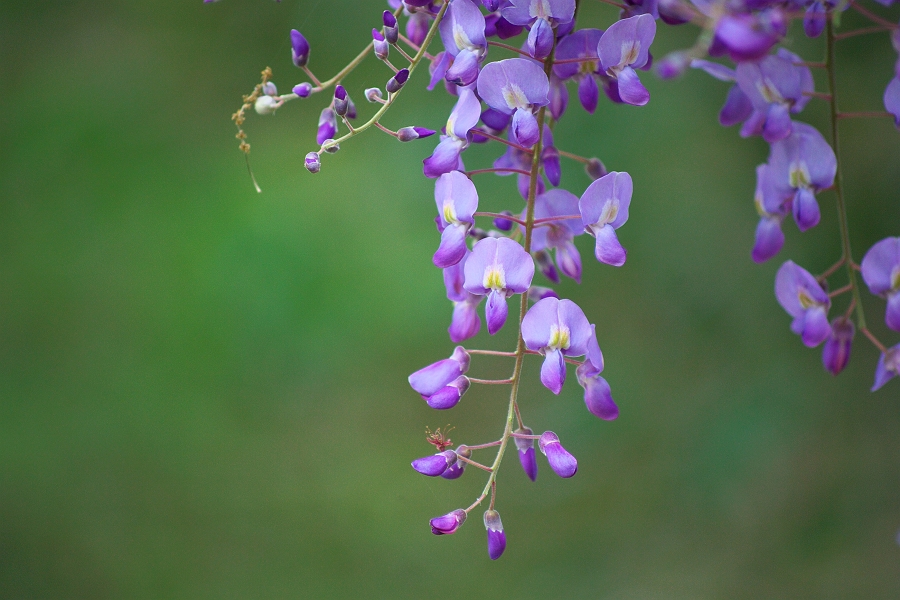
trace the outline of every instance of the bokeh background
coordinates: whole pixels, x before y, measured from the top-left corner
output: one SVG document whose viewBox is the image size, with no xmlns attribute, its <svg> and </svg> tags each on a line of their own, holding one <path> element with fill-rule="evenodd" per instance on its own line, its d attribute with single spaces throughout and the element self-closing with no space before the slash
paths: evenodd
<svg viewBox="0 0 900 600">
<path fill-rule="evenodd" d="M 228 118 L 268 64 L 282 92 L 304 79 L 290 61 L 288 29 L 301 28 L 313 46 L 311 67 L 327 78 L 361 49 L 384 6 L 380 0 L 263 0 L 47 3 L 6 0 L 0 6 L 0 140 L 0 598 L 469 598 L 477 596 L 562 598 L 895 598 L 900 596 L 900 397 L 898 381 L 870 394 L 877 352 L 858 338 L 848 370 L 836 379 L 823 371 L 819 351 L 803 348 L 772 293 L 775 270 L 788 257 L 818 273 L 840 256 L 833 194 L 821 194 L 823 223 L 802 236 L 789 223 L 787 245 L 779 258 L 759 267 L 748 259 L 755 226 L 754 167 L 766 158 L 766 144 L 718 126 L 716 116 L 728 86 L 696 71 L 670 83 L 644 75 L 653 100 L 643 109 L 606 103 L 591 117 L 573 102 L 556 131 L 557 146 L 632 173 L 636 186 L 630 219 L 619 235 L 630 254 L 626 267 L 616 270 L 591 260 L 591 238 L 578 240 L 585 262 L 584 284 L 560 286 L 595 322 L 621 418 L 608 424 L 588 414 L 573 376 L 559 398 L 538 385 L 538 359 L 527 361 L 521 406 L 528 425 L 556 431 L 580 462 L 577 477 L 561 481 L 543 463 L 537 483 L 528 482 L 511 453 L 500 474 L 498 504 L 510 543 L 501 561 L 488 561 L 479 514 L 452 537 L 431 536 L 427 519 L 471 502 L 485 481 L 474 469 L 456 482 L 424 478 L 410 469 L 409 460 L 429 452 L 423 429 L 451 425 L 456 442 L 485 442 L 499 434 L 506 409 L 505 390 L 474 389 L 449 413 L 432 412 L 405 383 L 408 373 L 449 354 L 449 304 L 430 258 L 435 246 L 433 183 L 422 176 L 420 161 L 433 150 L 433 139 L 402 145 L 376 131 L 352 140 L 313 177 L 302 168 L 325 97 L 289 103 L 274 117 L 249 116 L 246 126 L 262 194 L 254 193 Z M 900 233 L 900 136 L 888 119 L 842 122 L 844 169 L 856 259 L 876 240 Z M 884 34 L 839 42 L 839 101 L 845 110 L 878 110 L 896 55 Z M 454 101 L 441 91 L 427 93 L 417 76 L 385 123 L 440 128 Z M 483 174 L 477 181 L 484 209 L 520 208 L 512 180 Z M 372 114 L 361 89 L 385 82 L 388 71 L 371 58 L 345 81 L 363 116 Z M 661 27 L 654 54 L 692 44 L 695 29 Z M 585 0 L 580 25 L 608 27 L 615 9 Z M 794 31 L 786 44 L 810 60 L 821 60 L 824 44 Z M 580 194 L 589 181 L 578 164 L 564 162 L 564 187 Z M 509 362 L 478 358 L 471 374 L 503 377 Z M 493 339 L 482 333 L 472 346 L 511 349 L 514 331 L 509 327 Z M 478 146 L 465 154 L 468 167 L 488 166 L 500 149 Z M 882 300 L 866 297 L 872 329 L 885 336 Z M 828 106 L 814 99 L 802 118 L 825 129 Z M 848 13 L 845 27 L 862 24 Z"/>
</svg>

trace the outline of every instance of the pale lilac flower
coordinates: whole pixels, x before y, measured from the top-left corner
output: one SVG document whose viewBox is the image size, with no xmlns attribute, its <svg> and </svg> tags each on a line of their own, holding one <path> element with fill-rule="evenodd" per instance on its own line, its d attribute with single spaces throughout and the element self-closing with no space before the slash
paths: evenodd
<svg viewBox="0 0 900 600">
<path fill-rule="evenodd" d="M 469 370 L 470 357 L 463 347 L 457 346 L 450 358 L 439 361 L 417 371 L 409 376 L 408 380 L 412 388 L 426 399 L 438 392 Z"/>
<path fill-rule="evenodd" d="M 458 100 L 448 119 L 445 130 L 446 135 L 441 136 L 441 140 L 431 156 L 423 160 L 423 170 L 426 177 L 434 178 L 454 170 L 461 170 L 460 154 L 469 144 L 468 131 L 478 123 L 481 115 L 481 105 L 473 90 L 465 87 L 460 89 Z"/>
<path fill-rule="evenodd" d="M 825 369 L 834 375 L 839 374 L 846 366 L 849 361 L 855 329 L 854 324 L 848 319 L 840 317 L 832 321 L 830 334 L 823 347 L 822 359 Z"/>
<path fill-rule="evenodd" d="M 446 470 L 457 462 L 457 454 L 452 450 L 447 450 L 430 456 L 421 458 L 412 461 L 411 466 L 418 472 L 427 476 L 435 477 L 443 474 Z"/>
<path fill-rule="evenodd" d="M 597 82 L 600 72 L 600 61 L 597 49 L 603 33 L 601 29 L 581 29 L 567 36 L 560 41 L 555 54 L 556 60 L 586 59 L 576 63 L 567 63 L 554 65 L 553 73 L 562 80 L 575 79 L 578 85 L 578 93 L 579 101 L 587 112 L 593 114 L 597 106 L 599 95 L 599 88 Z"/>
<path fill-rule="evenodd" d="M 416 126 L 409 126 L 398 129 L 397 134 L 397 139 L 402 142 L 406 142 L 431 136 L 437 133 L 433 130 Z"/>
<path fill-rule="evenodd" d="M 884 297 L 887 301 L 885 320 L 888 327 L 896 331 L 900 331 L 900 237 L 890 237 L 878 242 L 868 250 L 860 264 L 862 276 L 872 294 Z"/>
<path fill-rule="evenodd" d="M 314 174 L 320 172 L 321 164 L 319 154 L 315 152 L 310 152 L 305 156 L 304 163 L 305 166 L 308 171 Z"/>
<path fill-rule="evenodd" d="M 755 235 L 755 241 L 751 255 L 753 260 L 758 263 L 762 263 L 776 255 L 783 246 L 785 238 L 781 225 L 784 218 L 787 213 L 786 202 L 790 200 L 790 196 L 785 194 L 777 189 L 772 178 L 772 171 L 768 164 L 762 164 L 757 167 L 757 181 L 754 202 L 760 218 Z"/>
<path fill-rule="evenodd" d="M 458 529 L 465 521 L 467 517 L 467 513 L 462 509 L 457 509 L 447 514 L 430 520 L 430 524 L 432 529 L 432 533 L 436 535 L 447 535 L 455 533 Z"/>
<path fill-rule="evenodd" d="M 602 70 L 610 77 L 614 79 L 617 95 L 625 103 L 640 106 L 645 105 L 649 100 L 649 93 L 642 84 L 635 70 L 644 67 L 649 59 L 649 48 L 655 36 L 656 24 L 652 16 L 645 14 L 618 21 L 609 27 L 602 35 L 598 43 L 597 50 Z"/>
<path fill-rule="evenodd" d="M 489 106 L 506 114 L 513 114 L 510 130 L 521 145 L 531 147 L 540 138 L 537 121 L 533 113 L 533 108 L 549 104 L 549 80 L 538 63 L 524 58 L 513 58 L 490 63 L 484 66 L 478 78 L 477 87 L 479 95 Z"/>
<path fill-rule="evenodd" d="M 480 331 L 481 321 L 477 313 L 477 308 L 484 296 L 471 294 L 464 289 L 464 264 L 471 252 L 467 250 L 465 254 L 459 262 L 445 269 L 443 275 L 447 296 L 453 303 L 453 312 L 451 322 L 448 331 L 451 341 L 459 343 L 474 336 Z"/>
<path fill-rule="evenodd" d="M 441 242 L 433 257 L 433 263 L 440 268 L 446 268 L 459 262 L 466 253 L 467 248 L 465 239 L 469 230 L 474 224 L 474 214 L 478 205 L 478 195 L 474 183 L 458 170 L 440 175 L 435 185 L 435 199 L 438 211 L 438 227 L 441 232 Z"/>
<path fill-rule="evenodd" d="M 897 344 L 881 354 L 876 369 L 874 386 L 871 389 L 873 392 L 881 388 L 888 381 L 900 373 L 900 344 Z"/>
<path fill-rule="evenodd" d="M 582 265 L 580 255 L 573 242 L 574 237 L 584 233 L 584 227 L 580 219 L 568 219 L 543 223 L 534 228 L 532 234 L 532 251 L 556 249 L 556 263 L 564 274 L 580 283 Z M 545 219 L 555 217 L 579 215 L 579 198 L 565 189 L 551 189 L 535 197 L 534 219 Z"/>
<path fill-rule="evenodd" d="M 522 322 L 521 331 L 526 347 L 530 350 L 539 352 L 545 357 L 542 365 L 540 378 L 543 385 L 556 394 L 560 393 L 566 377 L 565 356 L 580 356 L 586 354 L 592 329 L 582 310 L 573 301 L 565 299 L 561 300 L 552 297 L 540 300 L 529 309 Z"/>
<path fill-rule="evenodd" d="M 832 329 L 826 316 L 831 303 L 828 294 L 811 274 L 791 261 L 786 261 L 776 275 L 775 291 L 776 297 L 782 306 L 794 319 L 791 325 L 792 332 L 800 336 L 804 344 L 809 347 L 819 346 L 829 335 Z"/>
<path fill-rule="evenodd" d="M 498 511 L 490 509 L 484 513 L 484 522 L 487 532 L 488 553 L 491 560 L 497 560 L 503 553 L 506 546 L 506 538 Z"/>
<path fill-rule="evenodd" d="M 539 440 L 539 447 L 541 451 L 547 458 L 551 468 L 558 476 L 565 478 L 572 477 L 577 471 L 577 460 L 567 451 L 562 446 L 557 435 L 551 431 L 546 431 L 541 436 Z"/>
<path fill-rule="evenodd" d="M 727 53 L 731 59 L 737 62 L 757 60 L 765 56 L 780 38 L 780 33 L 767 26 L 759 15 L 741 14 L 730 14 L 719 19 L 716 25 L 714 38 L 709 50 L 710 56 L 718 56 Z"/>
<path fill-rule="evenodd" d="M 479 72 L 479 64 L 483 59 L 487 49 L 484 31 L 486 26 L 484 16 L 471 0 L 452 0 L 439 26 L 439 32 L 448 56 L 453 56 L 453 62 L 443 75 L 447 80 L 458 85 L 467 86 L 477 79 Z"/>
<path fill-rule="evenodd" d="M 530 255 L 517 243 L 507 238 L 492 238 L 488 237 L 476 243 L 464 266 L 465 278 L 464 288 L 472 294 L 488 296 L 485 311 L 489 333 L 493 335 L 502 328 L 508 313 L 507 298 L 513 294 L 527 292 L 534 274 L 534 263 Z"/>
<path fill-rule="evenodd" d="M 576 369 L 576 376 L 579 383 L 585 390 L 584 397 L 585 405 L 592 414 L 604 420 L 615 420 L 618 416 L 619 410 L 612 397 L 609 383 L 599 374 L 603 371 L 604 365 L 603 356 L 600 350 L 596 337 L 595 325 L 591 324 L 591 337 L 588 343 L 587 356 L 585 362 Z"/>
<path fill-rule="evenodd" d="M 530 480 L 535 481 L 537 476 L 538 469 L 533 439 L 525 439 L 514 437 L 513 439 L 516 446 L 521 466 Z M 533 430 L 523 426 L 514 432 L 522 435 L 533 435 Z"/>
<path fill-rule="evenodd" d="M 529 53 L 536 59 L 541 60 L 549 54 L 552 48 L 554 39 L 553 28 L 558 24 L 570 23 L 573 19 L 575 10 L 575 0 L 509 0 L 501 10 L 501 14 L 506 20 L 515 25 L 532 26 L 526 43 Z"/>
<path fill-rule="evenodd" d="M 726 101 L 719 114 L 719 121 L 721 125 L 728 127 L 746 120 L 753 115 L 753 104 L 736 82 L 728 91 Z M 737 75 L 735 70 L 720 64 L 701 59 L 693 59 L 691 63 L 692 68 L 699 68 L 720 81 L 735 82 Z"/>
<path fill-rule="evenodd" d="M 591 183 L 580 198 L 579 207 L 585 231 L 596 238 L 595 255 L 598 261 L 614 266 L 622 266 L 626 260 L 626 251 L 619 242 L 615 231 L 627 221 L 633 186 L 629 173 L 612 171 Z"/>
<path fill-rule="evenodd" d="M 792 131 L 792 123 L 790 113 L 800 113 L 811 97 L 804 94 L 814 92 L 814 83 L 809 67 L 799 64 L 803 59 L 781 47 L 776 55 L 770 55 L 758 62 L 742 62 L 737 66 L 736 80 L 741 89 L 750 100 L 755 111 L 740 132 L 742 136 L 761 134 L 766 141 L 771 143 L 786 138 Z"/>
</svg>

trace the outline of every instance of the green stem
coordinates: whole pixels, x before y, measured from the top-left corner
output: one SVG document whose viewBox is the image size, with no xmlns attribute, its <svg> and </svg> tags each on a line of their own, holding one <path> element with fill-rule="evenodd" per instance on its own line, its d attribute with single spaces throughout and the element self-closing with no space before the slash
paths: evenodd
<svg viewBox="0 0 900 600">
<path fill-rule="evenodd" d="M 857 325 L 860 330 L 866 330 L 866 322 L 856 273 L 852 266 L 853 262 L 853 256 L 850 241 L 846 204 L 843 193 L 843 183 L 841 173 L 841 165 L 838 122 L 840 117 L 837 102 L 837 91 L 835 77 L 835 38 L 832 13 L 829 9 L 826 20 L 826 42 L 827 46 L 826 65 L 829 85 L 832 140 L 837 166 L 833 187 L 836 195 L 840 233 L 842 248 L 842 260 L 846 260 L 846 269 L 856 309 Z"/>
</svg>

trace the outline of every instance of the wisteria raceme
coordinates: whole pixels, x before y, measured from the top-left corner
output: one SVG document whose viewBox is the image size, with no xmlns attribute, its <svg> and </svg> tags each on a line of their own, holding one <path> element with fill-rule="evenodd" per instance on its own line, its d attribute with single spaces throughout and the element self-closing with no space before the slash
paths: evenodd
<svg viewBox="0 0 900 600">
<path fill-rule="evenodd" d="M 552 430 L 539 435 L 523 424 L 519 388 L 537 380 L 554 395 L 560 395 L 572 363 L 588 412 L 608 422 L 618 417 L 597 334 L 598 326 L 576 303 L 533 281 L 536 269 L 552 284 L 560 283 L 560 274 L 580 283 L 585 270 L 577 244 L 582 233 L 593 237 L 594 257 L 603 265 L 622 267 L 628 255 L 617 234 L 628 218 L 635 183 L 628 172 L 608 169 L 600 159 L 570 153 L 557 125 L 566 115 L 570 86 L 575 88 L 579 103 L 590 115 L 605 109 L 604 101 L 641 107 L 651 98 L 638 71 L 651 69 L 657 24 L 700 26 L 696 44 L 656 60 L 658 75 L 671 80 L 693 66 L 730 85 L 718 118 L 723 127 L 740 124 L 740 137 L 759 137 L 770 146 L 767 162 L 757 166 L 753 199 L 759 217 L 750 254 L 753 261 L 764 264 L 786 246 L 785 219 L 790 215 L 803 233 L 821 222 L 818 194 L 833 191 L 838 209 L 842 256 L 820 277 L 787 260 L 775 276 L 775 297 L 792 318 L 791 329 L 809 348 L 822 344 L 822 366 L 835 376 L 847 367 L 857 331 L 873 342 L 879 352 L 873 392 L 900 373 L 900 344 L 887 348 L 865 325 L 858 272 L 871 293 L 884 299 L 886 327 L 900 332 L 900 236 L 877 242 L 857 266 L 850 246 L 847 210 L 839 174 L 838 121 L 853 114 L 838 112 L 835 76 L 836 16 L 849 5 L 825 0 L 718 2 L 703 0 L 625 0 L 617 19 L 580 24 L 579 0 L 388 0 L 389 10 L 373 14 L 371 39 L 366 39 L 364 50 L 332 79 L 320 80 L 310 68 L 311 45 L 301 32 L 290 29 L 291 62 L 310 79 L 294 85 L 290 94 L 279 95 L 268 70 L 235 117 L 242 151 L 249 152 L 241 127 L 246 109 L 269 115 L 289 101 L 326 93 L 315 134 L 319 149 L 305 154 L 304 165 L 310 173 L 320 172 L 322 157 L 366 131 L 378 129 L 401 142 L 414 142 L 442 131 L 438 142 L 423 149 L 422 173 L 433 181 L 439 239 L 431 261 L 441 272 L 450 304 L 448 334 L 451 343 L 466 343 L 481 332 L 481 310 L 491 337 L 515 320 L 515 348 L 508 350 L 456 347 L 451 356 L 409 374 L 409 383 L 431 409 L 453 410 L 472 385 L 505 385 L 511 390 L 501 436 L 485 443 L 454 444 L 437 430 L 427 438 L 438 452 L 411 461 L 414 471 L 452 481 L 462 477 L 468 465 L 488 474 L 484 490 L 471 504 L 430 520 L 434 535 L 454 534 L 472 511 L 490 498 L 484 517 L 490 559 L 497 560 L 506 549 L 506 536 L 495 505 L 498 470 L 511 439 L 526 477 L 537 480 L 537 447 L 558 476 L 569 479 L 579 466 Z M 391 130 L 383 119 L 409 84 L 447 92 L 453 105 L 444 123 L 418 123 Z M 784 47 L 792 19 L 801 21 L 805 35 L 823 40 L 826 62 L 810 62 Z M 484 200 L 500 212 L 479 212 L 478 174 L 515 175 L 508 194 Z M 390 75 L 364 90 L 348 89 L 345 78 L 370 53 Z M 497 380 L 475 378 L 468 371 L 482 354 L 512 359 L 512 376 Z M 813 125 L 795 120 L 815 97 L 829 104 L 832 130 L 825 135 Z M 886 113 L 900 129 L 900 58 L 882 98 Z M 564 158 L 580 163 L 592 181 L 585 188 L 564 189 Z M 467 170 L 462 155 L 473 144 L 490 144 L 489 162 Z M 376 111 L 365 123 L 351 125 L 358 113 L 350 94 L 362 93 Z M 900 54 L 900 30 L 876 15 L 871 33 L 887 35 Z M 523 364 L 532 354 L 543 357 L 539 377 L 523 376 Z M 827 72 L 828 92 L 816 91 L 812 68 Z M 832 302 L 848 293 L 847 308 L 829 320 Z M 482 465 L 473 453 L 496 448 L 494 461 Z M 847 281 L 830 292 L 829 278 L 845 276 Z M 509 318 L 509 299 L 519 305 L 518 317 Z"/>
</svg>

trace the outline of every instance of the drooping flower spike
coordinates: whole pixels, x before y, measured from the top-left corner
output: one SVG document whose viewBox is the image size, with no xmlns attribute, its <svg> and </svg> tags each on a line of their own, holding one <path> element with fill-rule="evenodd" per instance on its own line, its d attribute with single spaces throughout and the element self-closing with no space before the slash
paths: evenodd
<svg viewBox="0 0 900 600">
<path fill-rule="evenodd" d="M 514 114 L 510 128 L 519 144 L 526 147 L 532 147 L 540 137 L 537 122 L 532 108 L 548 105 L 549 80 L 539 64 L 531 60 L 520 58 L 513 58 L 490 63 L 484 66 L 478 78 L 477 84 L 478 94 L 489 106 L 506 114 Z"/>
<path fill-rule="evenodd" d="M 629 173 L 612 171 L 590 184 L 579 200 L 579 207 L 585 231 L 596 238 L 595 255 L 598 261 L 614 266 L 622 266 L 626 260 L 626 252 L 619 242 L 615 231 L 627 221 L 633 186 Z"/>
<path fill-rule="evenodd" d="M 440 268 L 447 268 L 461 261 L 467 250 L 465 238 L 469 230 L 474 224 L 474 214 L 478 205 L 478 195 L 474 183 L 458 170 L 440 175 L 435 184 L 435 199 L 438 211 L 438 226 L 441 231 L 441 243 L 433 258 L 433 263 Z"/>
<path fill-rule="evenodd" d="M 887 301 L 885 320 L 886 325 L 896 331 L 900 331 L 900 237 L 891 237 L 878 242 L 869 249 L 860 264 L 862 276 L 872 294 L 884 297 Z"/>
<path fill-rule="evenodd" d="M 473 294 L 487 296 L 485 314 L 488 326 L 488 332 L 492 335 L 501 329 L 506 320 L 508 312 L 507 298 L 514 294 L 527 292 L 534 275 L 534 263 L 530 255 L 517 243 L 508 238 L 494 238 L 488 237 L 476 243 L 466 261 L 464 269 L 465 275 L 464 289 Z"/>
<path fill-rule="evenodd" d="M 587 353 L 589 340 L 592 334 L 592 329 L 582 310 L 573 302 L 567 299 L 545 298 L 533 305 L 526 314 L 522 322 L 521 331 L 526 347 L 530 350 L 540 352 L 544 357 L 540 378 L 543 385 L 556 394 L 560 393 L 566 378 L 565 356 L 581 356 Z"/>
<path fill-rule="evenodd" d="M 792 332 L 800 336 L 804 344 L 809 347 L 819 346 L 829 335 L 832 330 L 826 315 L 830 306 L 830 299 L 822 287 L 811 274 L 791 261 L 786 261 L 776 275 L 775 291 L 777 299 L 782 306 L 794 319 L 791 325 Z"/>
<path fill-rule="evenodd" d="M 609 27 L 602 35 L 598 43 L 597 51 L 603 71 L 614 79 L 618 95 L 624 103 L 640 106 L 645 105 L 651 96 L 641 82 L 635 70 L 644 67 L 649 59 L 649 49 L 656 34 L 656 23 L 652 16 L 643 14 L 618 21 Z"/>
</svg>

